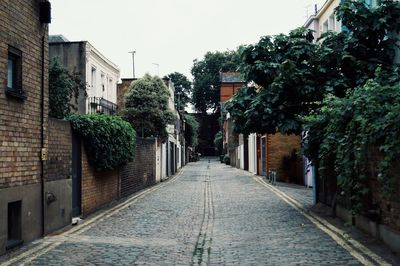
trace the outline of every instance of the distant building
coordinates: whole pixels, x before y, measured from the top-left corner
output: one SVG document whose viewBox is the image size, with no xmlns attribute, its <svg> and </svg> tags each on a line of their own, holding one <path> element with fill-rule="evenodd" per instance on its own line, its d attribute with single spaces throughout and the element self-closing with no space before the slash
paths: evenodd
<svg viewBox="0 0 400 266">
<path fill-rule="evenodd" d="M 307 28 L 315 31 L 314 36 L 316 40 L 324 33 L 330 31 L 338 32 L 342 31 L 342 23 L 338 19 L 335 13 L 335 9 L 340 5 L 341 0 L 327 0 L 320 9 L 316 9 L 316 13 L 312 15 L 308 18 L 306 22 L 303 26 Z M 376 7 L 379 1 L 380 0 L 365 0 L 366 4 L 367 4 L 371 7 Z"/>
<path fill-rule="evenodd" d="M 324 3 L 321 9 L 317 10 L 317 13 L 309 17 L 304 26 L 305 27 L 315 31 L 314 38 L 317 39 L 321 36 L 321 34 L 325 32 L 330 31 L 340 32 L 342 27 L 341 23 L 337 18 L 335 12 L 335 8 L 339 6 L 341 0 L 329 0 Z"/>
<path fill-rule="evenodd" d="M 82 80 L 87 84 L 87 96 L 82 92 L 80 93 L 77 106 L 78 113 L 84 114 L 93 113 L 97 113 L 114 114 L 117 109 L 117 86 L 120 76 L 120 71 L 117 66 L 103 55 L 91 44 L 87 41 L 70 42 L 68 39 L 61 35 L 53 35 L 49 37 L 50 49 L 50 59 L 57 59 L 61 64 L 65 68 L 72 74 L 78 74 Z"/>
<path fill-rule="evenodd" d="M 294 135 L 284 135 L 279 133 L 273 134 L 258 134 L 254 133 L 247 136 L 241 134 L 237 134 L 234 130 L 234 122 L 231 118 L 229 113 L 227 113 L 223 124 L 223 136 L 224 150 L 230 158 L 230 165 L 246 170 L 252 173 L 265 176 L 271 171 L 276 172 L 278 179 L 283 181 L 303 184 L 302 161 L 296 154 L 300 150 L 301 144 L 300 136 Z M 226 72 L 221 74 L 220 101 L 222 105 L 231 99 L 234 95 L 245 83 L 240 73 L 236 72 Z"/>
</svg>

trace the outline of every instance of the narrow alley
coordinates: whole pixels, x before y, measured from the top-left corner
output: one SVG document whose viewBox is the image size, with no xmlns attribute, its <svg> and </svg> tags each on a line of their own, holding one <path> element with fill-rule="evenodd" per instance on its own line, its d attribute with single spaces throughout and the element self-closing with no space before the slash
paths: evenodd
<svg viewBox="0 0 400 266">
<path fill-rule="evenodd" d="M 172 179 L 135 195 L 124 202 L 89 219 L 68 231 L 39 240 L 22 250 L 3 265 L 132 265 L 137 264 L 160 265 L 219 265 L 223 264 L 248 265 L 368 265 L 385 264 L 385 261 L 373 253 L 364 255 L 361 248 L 353 248 L 338 236 L 331 237 L 322 223 L 301 210 L 300 203 L 286 194 L 271 187 L 261 179 L 211 159 L 205 159 L 196 163 L 191 163 Z"/>
</svg>

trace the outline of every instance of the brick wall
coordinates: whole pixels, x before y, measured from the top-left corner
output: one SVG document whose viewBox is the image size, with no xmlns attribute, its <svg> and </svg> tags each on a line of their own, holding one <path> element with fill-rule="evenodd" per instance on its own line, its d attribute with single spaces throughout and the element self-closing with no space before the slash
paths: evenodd
<svg viewBox="0 0 400 266">
<path fill-rule="evenodd" d="M 303 181 L 303 177 L 302 160 L 300 155 L 299 159 L 296 163 L 289 165 L 291 166 L 284 165 L 283 160 L 284 156 L 290 156 L 293 150 L 300 152 L 301 148 L 301 137 L 294 135 L 285 135 L 277 133 L 277 134 L 267 136 L 267 169 L 275 168 L 277 171 L 278 178 L 283 181 L 289 182 L 302 183 Z M 289 172 L 284 170 L 285 166 L 286 167 L 290 168 Z"/>
<path fill-rule="evenodd" d="M 95 211 L 104 205 L 118 198 L 119 190 L 119 175 L 118 170 L 108 171 L 104 171 L 98 172 L 90 165 L 88 160 L 88 156 L 83 146 L 82 148 L 82 213 L 85 215 Z"/>
<path fill-rule="evenodd" d="M 40 119 L 41 101 L 40 94 L 42 71 L 41 73 L 42 56 L 41 58 L 42 36 L 45 36 L 45 83 L 45 114 L 47 114 L 48 104 L 47 98 L 48 92 L 47 72 L 48 66 L 48 46 L 47 27 L 39 23 L 39 1 L 13 0 L 1 0 L 0 5 L 0 145 L 0 188 L 4 188 L 38 183 L 40 179 Z M 22 87 L 27 97 L 24 102 L 15 99 L 6 95 L 5 90 L 7 83 L 7 62 L 9 45 L 22 52 Z M 47 125 L 47 115 L 45 115 L 45 125 Z"/>
<path fill-rule="evenodd" d="M 126 93 L 130 85 L 135 79 L 121 79 L 122 82 L 118 84 L 117 85 L 117 104 L 120 111 L 123 107 L 124 106 L 123 101 L 124 96 Z"/>
<path fill-rule="evenodd" d="M 0 7 L 0 254 L 4 253 L 10 237 L 8 231 L 20 232 L 10 238 L 18 239 L 28 242 L 40 236 L 41 229 L 41 160 L 40 156 L 41 148 L 41 102 L 42 76 L 44 80 L 44 147 L 47 148 L 48 78 L 48 30 L 47 25 L 41 24 L 39 20 L 39 0 L 0 0 Z M 17 70 L 18 89 L 22 89 L 25 100 L 6 93 L 8 73 L 8 58 L 9 52 L 16 54 L 14 61 L 21 72 Z M 9 203 L 17 201 L 21 203 L 20 213 L 21 225 L 8 219 Z M 44 62 L 44 72 L 42 72 L 42 62 Z M 44 58 L 41 57 L 44 51 Z"/>
<path fill-rule="evenodd" d="M 138 138 L 137 141 L 134 161 L 129 163 L 121 169 L 120 173 L 121 183 L 121 196 L 125 197 L 140 190 L 144 188 L 156 184 L 156 176 L 155 171 L 157 157 L 156 159 L 156 139 L 148 139 Z"/>
<path fill-rule="evenodd" d="M 52 118 L 49 118 L 49 136 L 47 168 L 47 172 L 46 179 L 48 181 L 71 178 L 72 149 L 72 145 L 71 141 L 72 135 L 71 127 L 69 122 Z"/>
<path fill-rule="evenodd" d="M 391 170 L 395 177 L 395 181 L 393 194 L 389 194 L 382 191 L 381 187 L 376 177 L 378 174 L 377 170 L 379 166 L 378 163 L 382 158 L 382 156 L 375 148 L 371 148 L 366 160 L 367 162 L 370 179 L 369 186 L 370 190 L 367 201 L 363 204 L 367 207 L 364 209 L 374 209 L 378 208 L 381 213 L 381 223 L 386 225 L 400 232 L 400 166 L 396 163 Z"/>
</svg>

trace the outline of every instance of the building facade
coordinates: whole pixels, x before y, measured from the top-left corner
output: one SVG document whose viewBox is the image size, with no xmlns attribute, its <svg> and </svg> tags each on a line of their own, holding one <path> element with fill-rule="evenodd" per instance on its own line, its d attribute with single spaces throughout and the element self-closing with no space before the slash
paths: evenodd
<svg viewBox="0 0 400 266">
<path fill-rule="evenodd" d="M 61 35 L 50 36 L 50 59 L 58 60 L 62 66 L 72 74 L 77 74 L 86 85 L 86 94 L 80 91 L 77 106 L 77 112 L 83 114 L 97 113 L 114 114 L 117 110 L 117 86 L 120 76 L 120 71 L 117 66 L 98 51 L 92 44 L 86 41 L 71 42 Z M 75 105 L 75 98 L 73 102 Z"/>
<path fill-rule="evenodd" d="M 24 242 L 32 240 L 44 234 L 44 209 L 43 198 L 45 167 L 48 139 L 47 133 L 48 111 L 48 24 L 50 20 L 50 3 L 42 0 L 30 0 L 20 1 L 2 0 L 0 4 L 0 87 L 0 218 L 0 254 Z"/>
</svg>

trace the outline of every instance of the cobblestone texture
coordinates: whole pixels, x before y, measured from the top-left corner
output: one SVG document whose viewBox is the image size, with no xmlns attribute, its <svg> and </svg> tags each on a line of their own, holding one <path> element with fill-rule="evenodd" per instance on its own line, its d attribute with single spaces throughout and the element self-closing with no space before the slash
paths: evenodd
<svg viewBox="0 0 400 266">
<path fill-rule="evenodd" d="M 58 243 L 55 247 L 37 257 L 32 257 L 28 265 L 168 265 L 176 264 L 185 265 L 211 264 L 242 265 L 359 265 L 359 262 L 327 235 L 318 229 L 302 215 L 269 190 L 259 184 L 242 172 L 214 161 L 205 160 L 187 165 L 178 179 L 146 195 L 128 207 L 105 219 L 80 234 L 74 234 L 67 237 L 57 236 L 47 238 L 43 241 Z"/>
</svg>

